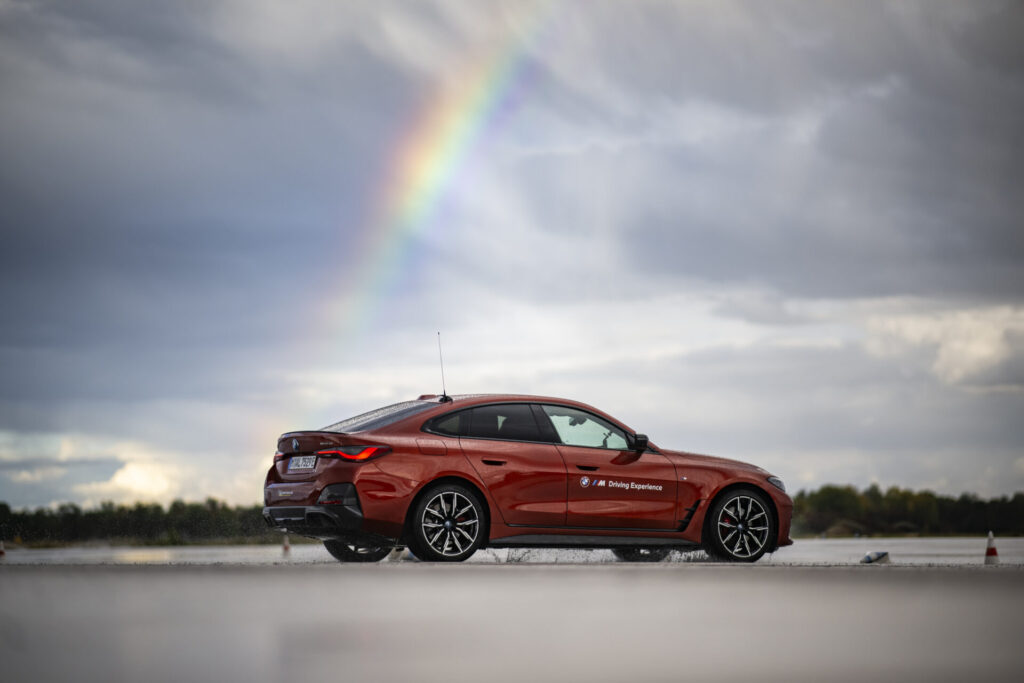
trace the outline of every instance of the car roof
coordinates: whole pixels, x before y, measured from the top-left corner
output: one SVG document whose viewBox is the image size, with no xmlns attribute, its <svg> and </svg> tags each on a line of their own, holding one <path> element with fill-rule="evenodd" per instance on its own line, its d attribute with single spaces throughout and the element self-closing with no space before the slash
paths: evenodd
<svg viewBox="0 0 1024 683">
<path fill-rule="evenodd" d="M 442 405 L 455 405 L 466 406 L 499 402 L 528 402 L 535 403 L 544 402 L 575 406 L 592 410 L 597 410 L 589 405 L 578 401 L 556 397 L 522 394 L 505 394 L 496 393 L 492 394 L 460 394 L 447 396 L 452 401 L 446 401 Z M 425 395 L 418 397 L 421 400 L 441 399 L 440 395 Z"/>
<path fill-rule="evenodd" d="M 471 407 L 477 405 L 508 402 L 549 403 L 572 407 L 596 414 L 625 429 L 630 432 L 634 431 L 618 419 L 591 405 L 575 400 L 556 397 L 524 394 L 463 394 L 449 396 L 450 401 L 439 402 L 438 408 L 430 411 L 426 416 L 432 417 L 453 409 Z M 440 400 L 440 395 L 421 395 L 418 400 Z"/>
</svg>

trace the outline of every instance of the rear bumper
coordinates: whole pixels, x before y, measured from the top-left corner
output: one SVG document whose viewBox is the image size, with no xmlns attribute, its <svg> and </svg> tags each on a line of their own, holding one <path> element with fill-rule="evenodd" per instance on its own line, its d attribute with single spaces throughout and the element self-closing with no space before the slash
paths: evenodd
<svg viewBox="0 0 1024 683">
<path fill-rule="evenodd" d="M 263 508 L 263 516 L 267 525 L 280 531 L 323 540 L 331 539 L 383 541 L 390 540 L 363 530 L 363 515 L 359 509 L 345 505 L 330 504 L 306 506 L 272 506 Z"/>
<path fill-rule="evenodd" d="M 311 506 L 276 506 L 263 508 L 263 516 L 268 526 L 289 533 L 323 539 L 336 538 L 340 535 L 358 534 L 362 525 L 362 515 L 357 511 L 337 505 L 315 505 Z"/>
</svg>

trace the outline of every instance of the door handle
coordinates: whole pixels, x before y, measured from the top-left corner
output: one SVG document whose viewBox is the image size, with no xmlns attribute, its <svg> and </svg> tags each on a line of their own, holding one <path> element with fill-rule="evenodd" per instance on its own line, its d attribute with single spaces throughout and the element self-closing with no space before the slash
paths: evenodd
<svg viewBox="0 0 1024 683">
<path fill-rule="evenodd" d="M 493 466 L 502 466 L 507 462 L 504 460 L 482 459 L 482 463 L 486 465 Z"/>
<path fill-rule="evenodd" d="M 598 466 L 580 465 L 576 465 L 576 466 L 579 470 L 588 471 L 596 471 L 600 468 Z"/>
</svg>

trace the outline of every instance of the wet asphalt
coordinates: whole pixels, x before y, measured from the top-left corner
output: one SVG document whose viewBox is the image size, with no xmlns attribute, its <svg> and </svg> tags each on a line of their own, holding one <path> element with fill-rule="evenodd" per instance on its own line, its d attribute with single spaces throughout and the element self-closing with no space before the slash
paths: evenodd
<svg viewBox="0 0 1024 683">
<path fill-rule="evenodd" d="M 432 565 L 423 563 L 384 563 L 368 566 L 333 564 L 272 565 L 0 566 L 0 660 L 4 681 L 575 681 L 931 681 L 1018 681 L 1024 679 L 1024 569 L 1017 567 L 732 566 L 709 563 Z"/>
</svg>

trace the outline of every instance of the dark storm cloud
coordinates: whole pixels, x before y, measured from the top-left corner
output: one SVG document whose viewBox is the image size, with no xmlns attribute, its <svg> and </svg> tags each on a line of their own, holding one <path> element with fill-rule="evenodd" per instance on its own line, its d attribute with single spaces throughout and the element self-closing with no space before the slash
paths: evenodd
<svg viewBox="0 0 1024 683">
<path fill-rule="evenodd" d="M 0 256 L 4 324 L 0 341 L 5 398 L 101 399 L 217 395 L 216 385 L 236 387 L 242 379 L 237 364 L 270 365 L 280 358 L 280 345 L 295 336 L 294 317 L 350 262 L 350 238 L 365 219 L 366 198 L 381 169 L 379 159 L 420 93 L 408 77 L 355 41 L 335 51 L 329 64 L 304 65 L 222 37 L 232 28 L 205 2 L 190 9 L 145 7 L 137 3 L 13 3 L 0 13 L 0 70 L 5 90 L 0 107 L 4 160 L 0 167 L 0 205 L 4 206 Z"/>
<path fill-rule="evenodd" d="M 614 3 L 595 13 L 595 24 L 614 23 L 593 55 L 600 65 L 595 83 L 566 70 L 558 86 L 594 103 L 589 109 L 605 113 L 608 129 L 638 133 L 668 107 L 704 101 L 736 112 L 762 124 L 740 138 L 717 144 L 696 145 L 672 140 L 625 149 L 592 148 L 574 157 L 526 161 L 533 196 L 554 224 L 587 225 L 589 215 L 575 206 L 610 203 L 578 183 L 575 201 L 557 202 L 557 193 L 598 168 L 611 168 L 603 192 L 626 213 L 618 217 L 626 250 L 667 272 L 719 282 L 747 282 L 805 298 L 911 295 L 1016 301 L 1024 292 L 1024 235 L 1019 228 L 1024 206 L 1024 162 L 1017 150 L 1024 148 L 1024 62 L 1005 25 L 1019 25 L 1024 11 L 1018 3 L 982 3 L 973 13 L 955 5 L 824 3 L 810 7 L 775 3 L 715 4 L 715 9 L 699 16 L 688 6 L 639 4 L 624 10 Z M 804 140 L 786 139 L 802 116 L 815 128 Z M 646 187 L 628 183 L 638 166 L 649 168 Z M 673 40 L 650 41 L 669 25 Z M 981 36 L 992 34 L 991 47 Z"/>
</svg>

